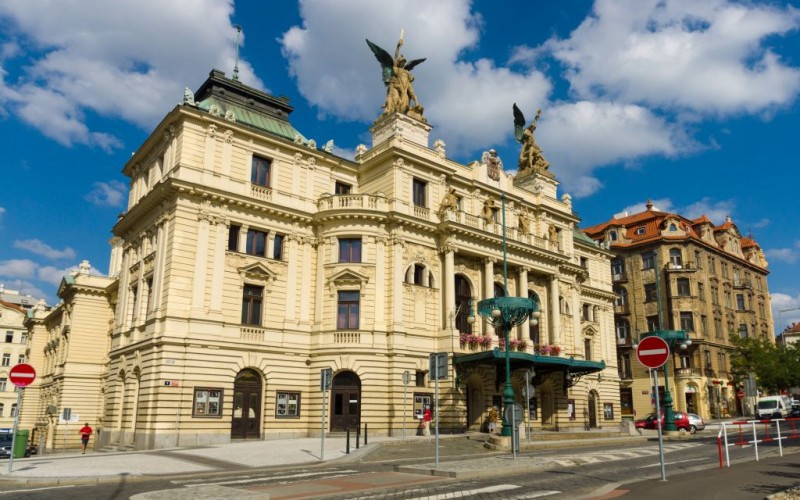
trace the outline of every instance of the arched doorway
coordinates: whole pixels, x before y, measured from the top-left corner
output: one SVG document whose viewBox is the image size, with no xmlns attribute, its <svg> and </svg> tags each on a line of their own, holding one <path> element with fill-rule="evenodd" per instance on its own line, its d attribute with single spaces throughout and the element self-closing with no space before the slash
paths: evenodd
<svg viewBox="0 0 800 500">
<path fill-rule="evenodd" d="M 262 389 L 262 383 L 260 375 L 252 369 L 244 369 L 237 374 L 234 384 L 233 409 L 231 424 L 231 439 L 260 439 L 260 424 Z"/>
<path fill-rule="evenodd" d="M 361 386 L 359 377 L 353 371 L 344 371 L 335 375 L 332 382 L 331 398 L 332 402 L 331 421 L 330 428 L 331 432 L 344 431 L 347 429 L 356 429 L 360 424 L 360 415 L 361 401 L 360 390 Z"/>
<path fill-rule="evenodd" d="M 483 423 L 483 416 L 485 408 L 485 403 L 483 386 L 483 382 L 481 377 L 477 375 L 473 375 L 467 381 L 467 402 L 467 429 L 471 431 L 480 431 Z"/>
<path fill-rule="evenodd" d="M 595 391 L 590 391 L 588 397 L 587 407 L 588 415 L 588 425 L 589 429 L 597 427 L 597 395 Z"/>
</svg>

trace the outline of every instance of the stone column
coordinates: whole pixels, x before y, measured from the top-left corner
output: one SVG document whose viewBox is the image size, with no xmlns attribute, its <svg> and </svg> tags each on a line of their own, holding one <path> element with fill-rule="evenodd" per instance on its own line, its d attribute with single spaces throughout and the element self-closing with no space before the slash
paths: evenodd
<svg viewBox="0 0 800 500">
<path fill-rule="evenodd" d="M 578 288 L 573 284 L 571 292 L 571 299 L 573 306 L 573 316 L 572 316 L 574 353 L 583 352 L 582 343 L 581 321 L 582 311 L 580 296 Z"/>
<path fill-rule="evenodd" d="M 393 243 L 393 277 L 394 281 L 393 286 L 393 325 L 392 329 L 396 332 L 405 331 L 403 319 L 403 303 L 404 297 L 403 291 L 404 269 L 403 255 L 404 241 L 401 237 L 395 236 Z"/>
<path fill-rule="evenodd" d="M 157 222 L 157 244 L 155 262 L 153 288 L 153 309 L 157 312 L 162 308 L 162 303 L 166 257 L 168 214 L 162 213 Z"/>
<path fill-rule="evenodd" d="M 521 267 L 518 271 L 518 288 L 517 295 L 524 298 L 528 298 L 528 274 L 529 268 L 525 267 Z M 529 322 L 526 321 L 517 328 L 517 338 L 521 340 L 525 338 L 525 333 L 530 329 Z"/>
<path fill-rule="evenodd" d="M 450 322 L 452 317 L 454 320 L 455 310 L 455 293 L 454 270 L 454 262 L 455 246 L 449 242 L 444 242 L 440 247 L 440 252 L 444 253 L 444 265 L 443 274 L 441 278 L 442 283 L 441 286 L 445 293 L 443 298 L 444 302 L 443 306 L 444 316 L 444 329 L 453 329 L 454 325 Z"/>
<path fill-rule="evenodd" d="M 551 326 L 549 344 L 557 344 L 560 340 L 560 320 L 559 295 L 559 282 L 558 277 L 554 275 L 551 279 L 550 285 L 551 315 Z"/>
<path fill-rule="evenodd" d="M 201 211 L 198 215 L 198 220 L 197 237 L 195 249 L 195 256 L 191 307 L 194 314 L 203 314 L 206 285 L 208 253 L 209 239 L 209 229 L 211 218 L 209 213 Z"/>
<path fill-rule="evenodd" d="M 484 268 L 483 273 L 484 290 L 483 299 L 493 298 L 494 294 L 493 287 L 494 284 L 493 279 L 494 271 L 493 267 L 495 259 L 487 257 L 483 259 Z M 485 318 L 481 323 L 483 331 L 484 336 L 491 331 L 490 325 Z"/>
<path fill-rule="evenodd" d="M 385 249 L 388 239 L 384 236 L 375 236 L 375 266 L 376 270 L 375 285 L 375 304 L 374 311 L 375 315 L 374 326 L 375 329 L 385 330 L 387 327 L 385 314 L 386 288 L 385 271 L 386 273 Z"/>
<path fill-rule="evenodd" d="M 295 235 L 289 235 L 284 239 L 288 247 L 286 254 L 287 262 L 286 306 L 285 307 L 284 328 L 296 328 L 297 324 L 296 298 L 297 294 L 297 269 L 298 247 L 299 237 Z M 271 232 L 273 244 L 272 245 L 274 250 L 274 236 Z"/>
<path fill-rule="evenodd" d="M 247 234 L 249 229 L 249 225 L 241 225 L 238 237 L 237 250 L 239 252 L 245 252 L 247 245 Z"/>
<path fill-rule="evenodd" d="M 215 237 L 214 242 L 211 287 L 210 313 L 216 314 L 221 316 L 222 312 L 222 298 L 225 264 L 225 253 L 227 245 L 227 238 L 229 223 L 228 219 L 223 217 L 217 217 L 214 221 Z"/>
<path fill-rule="evenodd" d="M 308 325 L 310 321 L 310 301 L 306 299 L 311 296 L 311 279 L 302 279 L 301 284 L 300 319 L 300 323 L 304 325 Z M 312 269 L 311 254 L 313 250 L 312 242 L 306 237 L 300 239 L 302 246 L 302 268 L 304 272 L 308 272 Z M 316 295 L 323 293 L 318 289 Z"/>
</svg>

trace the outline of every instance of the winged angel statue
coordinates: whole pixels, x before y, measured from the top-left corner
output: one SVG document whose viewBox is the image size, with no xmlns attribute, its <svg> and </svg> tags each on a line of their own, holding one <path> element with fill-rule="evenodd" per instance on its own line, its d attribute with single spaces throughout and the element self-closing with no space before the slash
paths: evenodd
<svg viewBox="0 0 800 500">
<path fill-rule="evenodd" d="M 524 115 L 514 102 L 513 107 L 515 135 L 516 140 L 522 144 L 518 165 L 520 174 L 531 172 L 543 172 L 548 169 L 549 164 L 543 156 L 541 148 L 536 144 L 534 134 L 538 120 L 541 114 L 541 109 L 539 109 L 533 121 L 529 127 L 525 128 L 526 121 Z"/>
<path fill-rule="evenodd" d="M 414 77 L 410 72 L 413 68 L 425 61 L 425 58 L 417 59 L 407 62 L 404 56 L 399 53 L 403 43 L 403 36 L 402 32 L 396 48 L 394 58 L 386 51 L 367 39 L 366 41 L 382 68 L 383 81 L 387 88 L 387 95 L 383 110 L 383 115 L 389 115 L 393 113 L 402 113 L 424 122 L 426 121 L 422 116 L 424 108 L 419 102 L 413 88 Z"/>
</svg>

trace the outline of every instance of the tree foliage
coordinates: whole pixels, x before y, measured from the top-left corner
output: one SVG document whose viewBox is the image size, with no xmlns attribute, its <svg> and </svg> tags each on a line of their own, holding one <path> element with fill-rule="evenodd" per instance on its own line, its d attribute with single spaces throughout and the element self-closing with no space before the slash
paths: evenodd
<svg viewBox="0 0 800 500">
<path fill-rule="evenodd" d="M 800 387 L 800 344 L 794 343 L 787 346 L 777 345 L 765 339 L 741 338 L 736 335 L 731 335 L 731 343 L 737 348 L 730 353 L 731 369 L 734 380 L 738 386 L 751 372 L 755 374 L 759 386 L 771 392 L 776 392 L 794 387 Z"/>
</svg>

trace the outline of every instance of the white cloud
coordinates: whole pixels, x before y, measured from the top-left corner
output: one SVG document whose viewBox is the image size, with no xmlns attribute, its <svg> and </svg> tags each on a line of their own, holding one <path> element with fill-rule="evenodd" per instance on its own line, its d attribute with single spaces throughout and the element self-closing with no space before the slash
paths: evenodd
<svg viewBox="0 0 800 500">
<path fill-rule="evenodd" d="M 602 185 L 591 176 L 592 171 L 599 166 L 651 155 L 672 155 L 678 151 L 680 140 L 665 121 L 640 106 L 601 102 L 580 101 L 580 102 L 555 105 L 542 115 L 541 124 L 537 132 L 537 139 L 542 146 L 545 156 L 558 170 L 559 177 L 566 189 L 578 197 L 590 195 Z M 580 142 L 580 147 L 576 147 L 576 137 Z"/>
<path fill-rule="evenodd" d="M 718 225 L 723 223 L 727 216 L 731 216 L 735 210 L 736 206 L 734 200 L 721 200 L 715 201 L 708 197 L 702 199 L 684 206 L 676 206 L 670 198 L 653 199 L 649 200 L 653 205 L 653 210 L 678 214 L 689 219 L 695 219 L 703 215 L 707 217 L 713 222 Z M 618 217 L 625 212 L 632 214 L 642 212 L 646 210 L 646 201 L 642 201 L 627 206 L 618 211 L 617 215 Z"/>
<path fill-rule="evenodd" d="M 23 278 L 31 278 L 35 277 L 38 264 L 32 260 L 26 259 L 11 259 L 9 260 L 0 261 L 0 277 Z"/>
<path fill-rule="evenodd" d="M 51 247 L 40 240 L 36 239 L 32 239 L 30 240 L 18 240 L 13 243 L 14 248 L 24 249 L 52 260 L 59 259 L 74 259 L 76 255 L 74 250 L 68 246 L 62 250 L 58 250 Z"/>
<path fill-rule="evenodd" d="M 121 181 L 112 180 L 108 182 L 94 182 L 92 191 L 85 196 L 85 199 L 98 206 L 111 206 L 109 207 L 119 206 L 124 203 L 127 192 L 127 187 Z"/>
<path fill-rule="evenodd" d="M 29 295 L 38 301 L 40 299 L 45 299 L 45 301 L 52 304 L 53 303 L 53 297 L 46 293 L 36 285 L 26 280 L 18 279 L 11 280 L 3 280 L 2 283 L 6 289 L 19 291 L 23 295 Z M 55 292 L 51 294 L 55 297 Z"/>
<path fill-rule="evenodd" d="M 156 0 L 85 0 L 76 8 L 75 2 L 50 2 L 44 9 L 40 3 L 23 0 L 10 0 L 0 3 L 0 19 L 6 26 L 6 35 L 23 41 L 17 45 L 4 47 L 3 54 L 26 58 L 19 74 L 4 74 L 0 86 L 0 108 L 9 110 L 47 136 L 65 145 L 85 144 L 107 149 L 120 147 L 119 141 L 109 133 L 90 129 L 85 122 L 88 113 L 126 120 L 147 129 L 153 126 L 169 108 L 180 100 L 185 86 L 198 85 L 195 79 L 206 73 L 211 65 L 229 72 L 234 66 L 236 32 L 229 21 L 233 11 L 233 0 L 195 0 L 190 7 L 181 2 L 164 2 Z M 239 60 L 240 80 L 260 88 L 261 84 L 246 61 Z"/>
<path fill-rule="evenodd" d="M 774 248 L 765 250 L 764 254 L 772 260 L 782 261 L 789 264 L 795 264 L 800 258 L 800 240 L 794 242 L 794 247 Z"/>
<path fill-rule="evenodd" d="M 775 323 L 776 331 L 780 332 L 793 323 L 800 322 L 800 295 L 793 296 L 785 293 L 770 293 L 773 318 Z"/>
<path fill-rule="evenodd" d="M 764 44 L 767 38 L 786 34 L 800 26 L 800 11 L 790 6 L 783 8 L 770 5 L 719 0 L 696 1 L 692 0 L 596 0 L 593 12 L 566 40 L 550 40 L 546 47 L 567 67 L 566 76 L 574 93 L 581 98 L 592 99 L 602 98 L 669 108 L 675 107 L 712 114 L 753 113 L 792 103 L 800 90 L 800 69 L 788 66 Z"/>
</svg>

